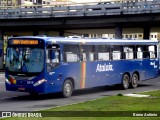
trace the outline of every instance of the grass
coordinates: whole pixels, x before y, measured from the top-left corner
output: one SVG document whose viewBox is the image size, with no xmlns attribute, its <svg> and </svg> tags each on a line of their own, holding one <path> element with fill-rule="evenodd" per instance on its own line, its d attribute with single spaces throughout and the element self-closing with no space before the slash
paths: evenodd
<svg viewBox="0 0 160 120">
<path fill-rule="evenodd" d="M 25 120 L 70 120 L 83 120 L 81 119 L 90 120 L 106 120 L 106 118 L 110 120 L 151 120 L 149 119 L 156 120 L 160 120 L 160 97 L 160 91 L 154 91 L 150 92 L 140 93 L 141 94 L 151 95 L 152 97 L 147 98 L 143 98 L 127 97 L 120 94 L 119 94 L 116 96 L 106 97 L 99 99 L 91 101 L 88 101 L 81 103 L 59 107 L 49 109 L 39 112 L 42 112 L 42 114 L 46 112 L 47 114 L 55 116 L 52 114 L 59 114 L 63 116 L 66 112 L 70 112 L 66 114 L 69 116 L 61 117 L 52 117 L 32 118 L 24 118 L 22 119 Z M 157 113 L 159 116 L 159 117 L 132 117 L 133 112 L 138 112 L 139 114 L 139 111 L 153 111 L 154 114 L 157 110 Z M 20 120 L 23 118 L 16 118 L 4 118 L 4 120 Z M 107 115 L 106 114 L 112 115 L 116 117 L 103 117 Z M 71 117 L 77 114 L 82 114 L 77 117 Z M 89 115 L 90 114 L 94 117 L 89 117 Z M 95 117 L 95 116 L 99 116 L 100 117 Z M 124 117 L 123 115 L 124 113 Z"/>
</svg>

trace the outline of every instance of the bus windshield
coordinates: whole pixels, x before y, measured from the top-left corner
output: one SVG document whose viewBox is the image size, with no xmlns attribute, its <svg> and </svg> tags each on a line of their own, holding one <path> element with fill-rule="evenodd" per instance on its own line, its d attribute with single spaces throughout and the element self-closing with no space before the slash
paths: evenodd
<svg viewBox="0 0 160 120">
<path fill-rule="evenodd" d="M 21 48 L 23 47 L 11 47 L 7 49 L 6 64 L 6 68 L 7 68 L 9 72 L 24 73 L 37 73 L 42 71 L 43 70 L 44 58 L 44 50 L 41 48 L 25 47 Z"/>
</svg>

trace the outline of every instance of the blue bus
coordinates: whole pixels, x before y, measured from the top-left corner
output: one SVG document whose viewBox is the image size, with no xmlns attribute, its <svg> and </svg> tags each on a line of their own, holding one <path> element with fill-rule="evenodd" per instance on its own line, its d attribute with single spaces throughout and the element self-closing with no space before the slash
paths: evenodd
<svg viewBox="0 0 160 120">
<path fill-rule="evenodd" d="M 128 89 L 129 87 L 136 88 L 139 82 L 145 80 L 158 77 L 159 70 L 158 47 L 158 41 L 144 40 L 128 40 L 100 39 L 78 38 L 72 38 L 50 37 L 42 37 L 25 36 L 21 37 L 14 37 L 9 39 L 8 43 L 6 59 L 6 70 L 5 74 L 6 82 L 5 80 L 6 90 L 11 91 L 18 91 L 27 92 L 32 95 L 36 95 L 40 93 L 50 93 L 61 92 L 64 97 L 70 97 L 73 91 L 78 89 L 82 89 L 96 87 L 100 86 L 115 85 L 119 84 L 123 89 Z"/>
</svg>

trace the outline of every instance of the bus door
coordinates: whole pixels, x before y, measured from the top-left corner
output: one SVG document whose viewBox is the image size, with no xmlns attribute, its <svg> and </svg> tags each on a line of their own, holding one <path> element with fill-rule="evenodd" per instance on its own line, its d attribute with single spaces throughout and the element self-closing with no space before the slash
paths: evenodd
<svg viewBox="0 0 160 120">
<path fill-rule="evenodd" d="M 137 46 L 137 58 L 139 62 L 140 66 L 138 67 L 140 67 L 140 71 L 141 79 L 150 79 L 151 78 L 156 77 L 158 71 L 157 70 L 158 64 L 157 66 L 158 59 L 156 59 L 157 55 L 156 57 L 156 46 L 152 45 L 139 45 L 141 46 Z M 144 74 L 144 78 L 143 77 Z"/>
<path fill-rule="evenodd" d="M 160 70 L 160 41 L 158 44 L 158 51 L 157 49 L 158 54 L 156 55 L 158 55 L 159 67 L 159 72 Z"/>
<path fill-rule="evenodd" d="M 4 61 L 3 57 L 4 59 L 3 52 L 3 44 L 4 43 L 0 42 L 0 69 L 3 69 L 3 62 L 4 64 L 3 59 Z"/>
<path fill-rule="evenodd" d="M 57 70 L 59 65 L 60 65 L 60 49 L 59 45 L 49 45 L 47 46 L 46 55 L 46 65 L 47 69 L 46 78 L 49 82 L 49 85 L 57 84 L 58 80 L 57 82 L 58 76 L 60 72 L 61 71 Z M 49 86 L 51 87 L 50 90 L 54 89 L 55 92 L 55 90 L 53 86 Z"/>
<path fill-rule="evenodd" d="M 145 63 L 146 65 L 145 64 L 146 68 L 146 79 L 152 78 L 157 76 L 159 65 L 158 59 L 157 56 L 157 46 L 155 45 L 148 45 L 147 48 L 147 59 Z"/>
</svg>

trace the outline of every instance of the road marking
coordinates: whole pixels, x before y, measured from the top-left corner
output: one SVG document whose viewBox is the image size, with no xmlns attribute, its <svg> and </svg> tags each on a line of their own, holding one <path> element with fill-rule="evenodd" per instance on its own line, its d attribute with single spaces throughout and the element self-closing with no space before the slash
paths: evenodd
<svg viewBox="0 0 160 120">
<path fill-rule="evenodd" d="M 0 99 L 4 100 L 3 99 L 13 98 L 11 97 L 4 97 Z"/>
<path fill-rule="evenodd" d="M 151 95 L 147 95 L 137 94 L 124 94 L 124 96 L 135 97 L 149 97 Z"/>
<path fill-rule="evenodd" d="M 19 96 L 15 96 L 11 97 L 6 97 L 0 98 L 3 100 L 4 99 L 8 99 L 17 97 Z"/>
<path fill-rule="evenodd" d="M 147 84 L 147 85 L 151 83 L 144 83 L 142 84 Z"/>
</svg>

